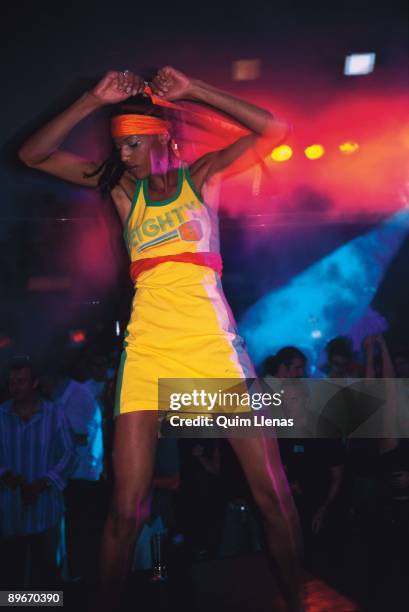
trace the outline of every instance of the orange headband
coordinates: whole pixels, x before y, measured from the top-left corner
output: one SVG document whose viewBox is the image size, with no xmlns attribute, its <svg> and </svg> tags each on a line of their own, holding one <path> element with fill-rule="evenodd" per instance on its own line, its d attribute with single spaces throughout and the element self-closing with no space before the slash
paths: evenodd
<svg viewBox="0 0 409 612">
<path fill-rule="evenodd" d="M 113 117 L 111 123 L 111 133 L 114 138 L 119 138 L 131 135 L 140 134 L 164 134 L 168 132 L 170 127 L 169 123 L 156 117 L 138 114 L 124 114 Z"/>
<path fill-rule="evenodd" d="M 170 127 L 169 123 L 158 118 L 147 115 L 127 114 L 123 114 L 113 118 L 111 124 L 111 133 L 114 138 L 118 138 L 135 134 L 159 134 L 166 133 Z M 159 96 L 153 94 L 151 87 L 146 83 L 144 89 L 144 94 L 150 98 L 153 104 L 175 109 L 181 111 L 187 111 L 190 115 L 198 117 L 200 119 L 206 119 L 217 126 L 236 134 L 241 135 L 248 133 L 246 130 L 227 121 L 203 114 L 195 112 L 163 99 Z"/>
</svg>

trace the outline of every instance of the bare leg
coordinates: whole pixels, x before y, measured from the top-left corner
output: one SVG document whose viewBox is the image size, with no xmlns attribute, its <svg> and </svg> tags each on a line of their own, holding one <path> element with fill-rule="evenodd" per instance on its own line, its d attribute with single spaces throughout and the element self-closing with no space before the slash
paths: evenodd
<svg viewBox="0 0 409 612">
<path fill-rule="evenodd" d="M 278 575 L 279 582 L 291 612 L 303 610 L 302 597 L 302 574 L 300 565 L 301 547 L 301 541 L 298 528 L 298 518 L 281 462 L 277 441 L 273 438 L 255 437 L 251 438 L 229 438 L 229 442 L 237 455 L 242 466 L 252 491 L 255 500 L 263 516 L 267 541 L 272 563 Z"/>
<path fill-rule="evenodd" d="M 119 604 L 121 588 L 130 568 L 131 557 L 138 534 L 144 523 L 149 517 L 150 496 L 158 428 L 158 414 L 155 410 L 121 414 L 116 421 L 113 458 L 115 483 L 112 504 L 104 529 L 101 552 L 100 585 L 96 608 L 98 612 L 114 610 Z"/>
</svg>

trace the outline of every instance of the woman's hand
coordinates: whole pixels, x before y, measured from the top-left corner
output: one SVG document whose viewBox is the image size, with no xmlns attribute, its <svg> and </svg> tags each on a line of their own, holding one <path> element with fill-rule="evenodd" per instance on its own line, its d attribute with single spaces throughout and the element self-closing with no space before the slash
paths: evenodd
<svg viewBox="0 0 409 612">
<path fill-rule="evenodd" d="M 103 104 L 114 104 L 122 102 L 130 97 L 143 92 L 145 84 L 142 78 L 127 70 L 122 72 L 114 71 L 108 71 L 101 81 L 89 92 Z"/>
<path fill-rule="evenodd" d="M 191 80 L 186 75 L 170 66 L 165 67 L 160 69 L 152 81 L 151 85 L 153 93 L 170 101 L 188 98 L 192 90 L 193 85 Z"/>
</svg>

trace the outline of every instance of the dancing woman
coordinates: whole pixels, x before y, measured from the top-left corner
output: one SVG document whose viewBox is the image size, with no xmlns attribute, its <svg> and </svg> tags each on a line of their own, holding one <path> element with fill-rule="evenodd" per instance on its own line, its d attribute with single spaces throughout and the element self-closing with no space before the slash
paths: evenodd
<svg viewBox="0 0 409 612">
<path fill-rule="evenodd" d="M 143 79 L 129 72 L 109 71 L 98 84 L 28 139 L 19 151 L 19 157 L 27 165 L 79 185 L 109 192 L 122 223 L 131 262 L 131 274 L 136 290 L 126 334 L 118 379 L 114 449 L 115 486 L 112 505 L 103 536 L 101 571 L 100 609 L 113 610 L 117 604 L 121 585 L 128 572 L 133 548 L 140 529 L 149 515 L 149 502 L 158 425 L 158 378 L 243 378 L 256 376 L 221 288 L 221 261 L 218 244 L 217 213 L 209 199 L 212 185 L 223 171 L 239 160 L 245 165 L 251 155 L 265 156 L 286 136 L 287 127 L 265 110 L 167 66 L 159 71 L 148 87 Z M 301 577 L 297 554 L 298 544 L 290 496 L 275 439 L 259 437 L 229 439 L 247 478 L 264 520 L 268 549 L 289 611 L 303 611 Z M 171 114 L 178 99 L 205 104 L 228 115 L 247 131 L 227 147 L 206 154 L 189 165 L 180 160 L 172 135 L 173 128 Z M 70 131 L 85 117 L 105 105 L 113 105 L 114 111 L 111 126 L 114 148 L 110 157 L 102 164 L 87 161 L 60 148 Z"/>
</svg>

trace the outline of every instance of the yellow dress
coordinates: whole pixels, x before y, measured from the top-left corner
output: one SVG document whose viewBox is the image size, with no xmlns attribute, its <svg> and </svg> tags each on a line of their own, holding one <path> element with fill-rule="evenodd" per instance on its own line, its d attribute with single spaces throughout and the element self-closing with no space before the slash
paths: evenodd
<svg viewBox="0 0 409 612">
<path fill-rule="evenodd" d="M 134 411 L 163 409 L 158 403 L 158 379 L 239 379 L 255 377 L 254 370 L 246 351 L 243 339 L 238 335 L 233 315 L 224 295 L 217 263 L 220 259 L 219 250 L 217 215 L 197 194 L 187 166 L 178 169 L 178 186 L 174 198 L 159 202 L 149 201 L 147 180 L 137 182 L 130 213 L 125 225 L 124 234 L 131 261 L 131 269 L 138 269 L 135 281 L 135 292 L 129 324 L 126 329 L 116 391 L 116 415 Z"/>
</svg>

